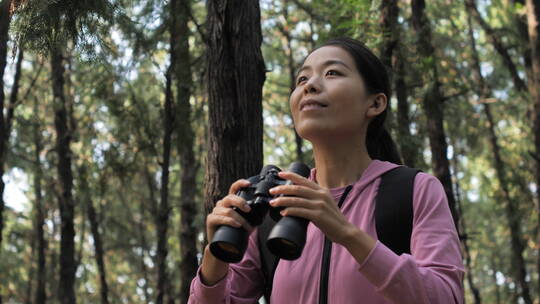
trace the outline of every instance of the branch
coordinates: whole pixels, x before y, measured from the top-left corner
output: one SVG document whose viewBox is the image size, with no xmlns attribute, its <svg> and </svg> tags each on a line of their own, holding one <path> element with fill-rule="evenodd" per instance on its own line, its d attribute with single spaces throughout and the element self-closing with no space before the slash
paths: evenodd
<svg viewBox="0 0 540 304">
<path fill-rule="evenodd" d="M 493 46 L 497 52 L 502 58 L 504 64 L 507 68 L 513 80 L 515 88 L 519 91 L 526 91 L 527 87 L 524 80 L 519 76 L 516 66 L 512 60 L 512 56 L 508 53 L 508 48 L 504 46 L 499 36 L 494 29 L 491 28 L 483 18 L 477 8 L 475 0 L 466 0 L 466 5 L 471 11 L 473 16 L 481 27 L 486 33 L 490 39 Z"/>
<path fill-rule="evenodd" d="M 19 90 L 22 67 L 22 62 L 24 57 L 24 53 L 22 49 L 19 49 L 19 54 L 17 59 L 14 80 L 12 88 L 8 107 L 7 111 L 6 122 L 6 134 L 10 135 L 11 125 L 13 118 L 14 114 L 14 110 L 17 102 L 17 95 Z"/>
<path fill-rule="evenodd" d="M 450 99 L 451 99 L 465 95 L 468 93 L 468 90 L 464 90 L 447 96 L 443 96 L 442 98 L 442 102 L 444 102 Z"/>
<path fill-rule="evenodd" d="M 198 23 L 191 10 L 186 3 L 182 1 L 184 8 L 188 14 L 189 15 L 189 19 L 194 23 L 198 33 L 203 41 L 203 43 L 208 44 L 208 38 L 206 34 L 202 28 L 202 26 Z"/>
<path fill-rule="evenodd" d="M 292 0 L 292 2 L 302 10 L 308 14 L 312 19 L 325 23 L 328 21 L 327 19 L 322 16 L 315 13 L 313 9 L 312 9 L 307 5 L 305 4 L 300 2 L 300 0 Z"/>
</svg>

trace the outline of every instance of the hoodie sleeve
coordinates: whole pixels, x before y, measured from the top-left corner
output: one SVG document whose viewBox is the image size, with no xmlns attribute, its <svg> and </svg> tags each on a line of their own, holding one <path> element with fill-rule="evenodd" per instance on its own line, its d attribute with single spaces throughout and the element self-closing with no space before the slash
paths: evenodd
<svg viewBox="0 0 540 304">
<path fill-rule="evenodd" d="M 229 264 L 229 269 L 227 274 L 222 280 L 211 286 L 206 285 L 201 281 L 200 268 L 197 272 L 196 277 L 192 280 L 190 290 L 190 296 L 188 300 L 188 304 L 249 304 L 258 303 L 263 291 L 263 276 L 260 265 L 260 258 L 257 243 L 257 229 L 251 233 L 248 242 L 248 247 L 243 258 L 239 263 L 233 264 Z"/>
<path fill-rule="evenodd" d="M 454 304 L 462 304 L 464 300 L 462 281 L 464 270 L 461 257 L 459 240 L 451 214 L 443 187 L 437 178 L 425 173 L 419 173 L 415 179 L 413 202 L 414 218 L 411 239 L 411 255 L 407 254 L 397 255 L 378 240 L 374 248 L 358 269 L 375 287 L 380 293 L 393 303 L 402 303 L 419 304 L 423 303 Z"/>
</svg>

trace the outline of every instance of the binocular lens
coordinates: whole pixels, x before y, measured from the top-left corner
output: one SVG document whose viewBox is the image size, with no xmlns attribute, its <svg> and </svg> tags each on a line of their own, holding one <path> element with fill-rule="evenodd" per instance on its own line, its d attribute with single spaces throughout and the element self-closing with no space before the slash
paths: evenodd
<svg viewBox="0 0 540 304">
<path fill-rule="evenodd" d="M 287 260 L 293 260 L 299 258 L 305 245 L 307 228 L 308 221 L 304 219 L 295 217 L 283 217 L 273 228 L 267 240 L 267 247 L 273 254 Z"/>
<path fill-rule="evenodd" d="M 267 241 L 267 247 L 272 248 L 272 252 L 279 252 L 279 256 L 284 259 L 289 260 L 293 260 L 298 258 L 301 254 L 302 248 L 297 245 L 289 240 L 282 238 L 274 238 Z"/>
<path fill-rule="evenodd" d="M 238 250 L 233 246 L 230 244 L 222 242 L 220 242 L 216 244 L 220 249 L 221 250 L 229 253 L 235 255 L 240 254 L 239 250 Z"/>
<path fill-rule="evenodd" d="M 248 233 L 242 228 L 238 228 L 224 225 L 220 227 L 220 229 L 216 230 L 213 240 L 210 244 L 210 250 L 215 257 L 217 257 L 223 261 L 229 263 L 236 263 L 241 260 L 247 247 L 247 243 Z"/>
<path fill-rule="evenodd" d="M 225 242 L 213 242 L 210 246 L 212 253 L 218 256 L 224 261 L 230 263 L 235 263 L 240 261 L 243 255 L 243 252 L 241 252 L 233 245 L 229 243 Z"/>
</svg>

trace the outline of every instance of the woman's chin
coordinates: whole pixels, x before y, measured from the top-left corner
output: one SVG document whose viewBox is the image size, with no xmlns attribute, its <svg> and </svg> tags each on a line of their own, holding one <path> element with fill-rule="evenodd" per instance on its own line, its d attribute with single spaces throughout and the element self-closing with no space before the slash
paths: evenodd
<svg viewBox="0 0 540 304">
<path fill-rule="evenodd" d="M 296 129 L 300 137 L 314 144 L 321 143 L 328 143 L 345 141 L 349 141 L 353 138 L 360 136 L 360 127 L 350 128 L 340 128 L 327 126 L 313 125 L 299 125 Z M 351 128 L 355 130 L 355 132 L 351 132 Z"/>
<path fill-rule="evenodd" d="M 335 130 L 330 129 L 332 128 L 315 127 L 312 127 L 308 128 L 298 128 L 297 131 L 300 137 L 304 139 L 313 143 L 323 141 L 327 141 L 336 136 L 340 133 Z"/>
</svg>

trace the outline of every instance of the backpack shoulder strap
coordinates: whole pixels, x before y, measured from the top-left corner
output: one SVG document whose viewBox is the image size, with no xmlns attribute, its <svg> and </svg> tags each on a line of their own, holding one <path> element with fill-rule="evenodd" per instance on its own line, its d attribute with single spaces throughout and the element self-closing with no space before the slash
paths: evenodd
<svg viewBox="0 0 540 304">
<path fill-rule="evenodd" d="M 266 241 L 272 229 L 276 223 L 271 217 L 267 214 L 262 224 L 258 228 L 257 242 L 259 249 L 260 258 L 261 262 L 261 268 L 264 278 L 264 296 L 266 303 L 270 303 L 270 297 L 272 289 L 273 281 L 274 274 L 278 264 L 279 258 L 270 252 L 266 245 Z"/>
<path fill-rule="evenodd" d="M 381 180 L 376 198 L 375 213 L 375 221 L 377 234 L 379 240 L 397 254 L 410 253 L 410 243 L 413 225 L 413 201 L 414 181 L 416 174 L 421 171 L 419 169 L 404 167 L 398 167 L 383 174 Z"/>
</svg>

